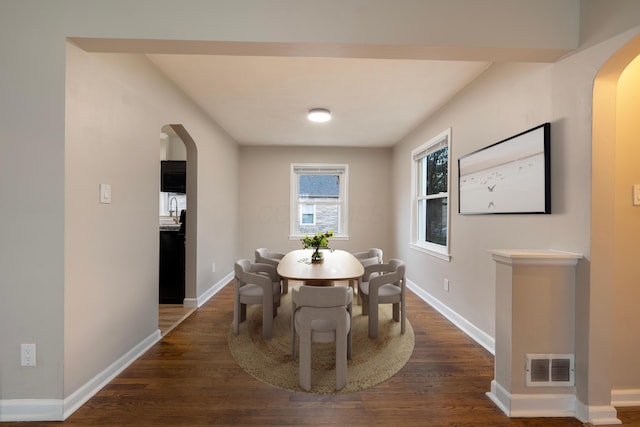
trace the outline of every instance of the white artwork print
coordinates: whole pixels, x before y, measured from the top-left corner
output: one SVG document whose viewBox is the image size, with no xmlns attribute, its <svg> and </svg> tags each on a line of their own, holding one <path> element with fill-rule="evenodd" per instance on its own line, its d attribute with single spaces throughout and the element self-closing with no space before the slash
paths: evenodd
<svg viewBox="0 0 640 427">
<path fill-rule="evenodd" d="M 541 126 L 511 139 L 488 147 L 459 159 L 459 180 L 460 202 L 459 211 L 464 214 L 487 213 L 545 213 L 547 196 L 546 192 L 545 127 Z"/>
</svg>

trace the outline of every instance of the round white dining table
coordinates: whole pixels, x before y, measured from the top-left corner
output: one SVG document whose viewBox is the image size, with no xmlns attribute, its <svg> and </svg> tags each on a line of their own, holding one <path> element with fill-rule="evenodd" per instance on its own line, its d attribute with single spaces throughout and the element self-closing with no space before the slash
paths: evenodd
<svg viewBox="0 0 640 427">
<path fill-rule="evenodd" d="M 341 250 L 333 250 L 327 249 L 321 250 L 325 259 L 320 263 L 311 263 L 311 255 L 314 249 L 302 249 L 289 252 L 279 261 L 277 269 L 278 274 L 291 280 L 298 280 L 303 281 L 308 285 L 332 285 L 334 281 L 345 280 L 354 280 L 360 277 L 364 274 L 364 268 L 358 259 L 354 257 L 351 253 Z"/>
</svg>

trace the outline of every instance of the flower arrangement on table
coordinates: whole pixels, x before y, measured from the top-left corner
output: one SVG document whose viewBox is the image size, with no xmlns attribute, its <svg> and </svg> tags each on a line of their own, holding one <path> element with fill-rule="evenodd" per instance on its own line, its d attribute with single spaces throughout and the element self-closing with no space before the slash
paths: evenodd
<svg viewBox="0 0 640 427">
<path fill-rule="evenodd" d="M 324 233 L 320 232 L 313 236 L 306 236 L 301 239 L 304 249 L 313 248 L 314 250 L 311 256 L 311 263 L 319 263 L 323 261 L 323 255 L 320 249 L 330 249 L 328 243 L 328 239 L 333 236 L 333 232 L 334 231 L 330 230 Z"/>
</svg>

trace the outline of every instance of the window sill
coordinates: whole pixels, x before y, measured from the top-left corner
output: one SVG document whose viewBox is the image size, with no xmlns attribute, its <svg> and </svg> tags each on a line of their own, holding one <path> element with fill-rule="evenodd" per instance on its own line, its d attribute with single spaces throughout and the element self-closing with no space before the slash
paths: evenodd
<svg viewBox="0 0 640 427">
<path fill-rule="evenodd" d="M 331 237 L 330 236 L 329 240 L 348 241 L 350 236 L 346 235 L 335 235 Z M 289 235 L 289 240 L 299 240 L 306 236 L 309 236 L 309 234 L 307 235 Z"/>
<path fill-rule="evenodd" d="M 451 262 L 451 255 L 440 252 L 435 251 L 420 245 L 418 245 L 414 243 L 409 243 L 410 248 L 415 250 L 429 255 L 442 260 L 449 262 Z"/>
</svg>

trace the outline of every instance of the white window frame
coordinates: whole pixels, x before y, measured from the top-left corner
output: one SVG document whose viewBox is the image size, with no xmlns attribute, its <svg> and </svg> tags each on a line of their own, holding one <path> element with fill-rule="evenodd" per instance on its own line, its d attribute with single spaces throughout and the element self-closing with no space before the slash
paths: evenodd
<svg viewBox="0 0 640 427">
<path fill-rule="evenodd" d="M 451 261 L 450 248 L 451 216 L 451 200 L 450 196 L 451 176 L 451 128 L 448 128 L 425 143 L 411 151 L 411 169 L 412 173 L 411 178 L 411 233 L 409 246 L 413 249 L 447 261 Z M 447 198 L 447 212 L 446 219 L 447 223 L 446 242 L 445 246 L 419 239 L 418 233 L 419 229 L 418 200 L 434 198 Z M 420 175 L 418 169 L 419 160 L 427 155 L 444 147 L 446 145 L 448 153 L 447 176 L 447 192 L 423 197 L 419 194 L 420 188 L 418 181 Z"/>
<path fill-rule="evenodd" d="M 290 176 L 290 231 L 289 240 L 296 240 L 304 236 L 298 232 L 298 226 L 301 221 L 298 208 L 299 180 L 297 175 L 304 174 L 337 174 L 341 175 L 338 200 L 339 210 L 339 218 L 340 230 L 334 230 L 334 236 L 330 239 L 337 240 L 348 240 L 348 164 L 302 163 L 291 163 Z M 314 201 L 315 206 L 324 202 L 319 201 Z M 316 223 L 317 217 L 313 216 Z"/>
</svg>

